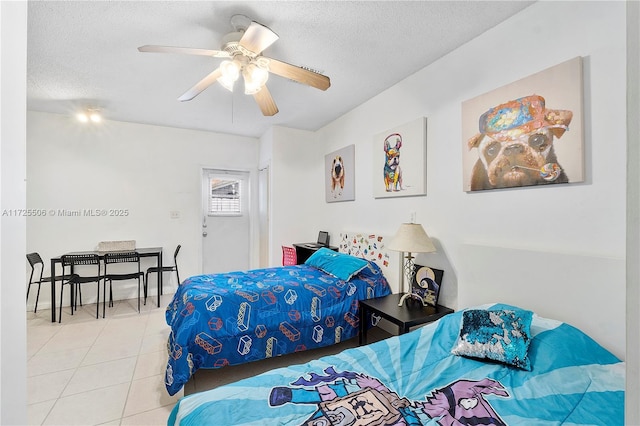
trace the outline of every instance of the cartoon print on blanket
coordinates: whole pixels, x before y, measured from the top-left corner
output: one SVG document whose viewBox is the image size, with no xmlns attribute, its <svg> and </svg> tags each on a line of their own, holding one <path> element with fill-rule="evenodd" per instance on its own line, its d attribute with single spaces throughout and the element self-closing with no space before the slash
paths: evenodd
<svg viewBox="0 0 640 426">
<path fill-rule="evenodd" d="M 497 381 L 487 378 L 478 381 L 458 380 L 442 388 L 434 390 L 426 397 L 426 401 L 413 401 L 401 397 L 377 379 L 361 373 L 346 371 L 337 373 L 332 366 L 324 370 L 325 375 L 309 373 L 310 378 L 300 377 L 289 387 L 272 387 L 269 399 L 269 406 L 276 407 L 287 403 L 300 404 L 315 404 L 318 408 L 302 425 L 307 426 L 348 426 L 399 425 L 411 425 L 422 424 L 421 419 L 436 419 L 437 423 L 443 426 L 460 425 L 507 425 L 484 397 L 489 394 L 505 397 L 509 396 L 503 385 Z"/>
</svg>

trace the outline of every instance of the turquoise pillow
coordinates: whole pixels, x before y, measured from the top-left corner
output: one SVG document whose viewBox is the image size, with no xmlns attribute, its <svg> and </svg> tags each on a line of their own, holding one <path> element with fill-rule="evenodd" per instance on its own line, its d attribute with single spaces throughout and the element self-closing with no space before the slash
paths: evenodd
<svg viewBox="0 0 640 426">
<path fill-rule="evenodd" d="M 531 366 L 528 356 L 528 350 L 531 339 L 530 329 L 533 313 L 529 311 L 516 309 L 499 309 L 491 310 L 478 309 L 463 311 L 462 322 L 458 339 L 451 353 L 458 355 L 484 359 L 489 359 L 517 367 L 524 370 L 531 371 Z"/>
<path fill-rule="evenodd" d="M 344 281 L 349 281 L 355 275 L 369 265 L 366 260 L 342 253 L 337 252 L 326 248 L 320 248 L 311 255 L 304 263 L 321 270 L 326 273 Z"/>
</svg>

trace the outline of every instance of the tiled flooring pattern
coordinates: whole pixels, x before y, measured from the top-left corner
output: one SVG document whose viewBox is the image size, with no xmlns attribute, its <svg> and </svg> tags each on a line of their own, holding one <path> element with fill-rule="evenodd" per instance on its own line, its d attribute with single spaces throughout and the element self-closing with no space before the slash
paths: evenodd
<svg viewBox="0 0 640 426">
<path fill-rule="evenodd" d="M 166 345 L 169 329 L 164 320 L 164 309 L 155 307 L 156 299 L 148 299 L 147 305 L 142 307 L 142 313 L 137 313 L 137 300 L 116 301 L 114 307 L 107 310 L 106 318 L 95 319 L 95 304 L 82 307 L 71 317 L 68 307 L 63 310 L 62 323 L 50 323 L 51 310 L 44 310 L 27 313 L 27 358 L 28 424 L 33 425 L 163 425 L 178 398 L 182 396 L 182 392 L 172 397 L 167 394 L 163 381 L 166 364 Z M 170 299 L 170 295 L 164 297 L 162 306 L 166 306 Z"/>
<path fill-rule="evenodd" d="M 86 305 L 71 316 L 68 307 L 63 309 L 62 324 L 50 322 L 50 309 L 27 313 L 27 356 L 28 424 L 36 425 L 165 425 L 170 412 L 177 400 L 184 395 L 212 388 L 247 377 L 256 375 L 273 368 L 301 363 L 357 345 L 357 337 L 333 346 L 220 369 L 198 371 L 182 392 L 169 397 L 164 385 L 164 373 L 166 366 L 166 341 L 170 330 L 164 320 L 164 308 L 156 308 L 155 299 L 149 299 L 139 315 L 135 300 L 116 301 L 113 308 L 108 309 L 106 318 L 95 319 L 95 305 Z M 369 331 L 369 341 L 374 342 L 390 335 L 377 327 Z M 172 295 L 164 295 L 160 306 L 165 306 L 170 302 Z"/>
</svg>

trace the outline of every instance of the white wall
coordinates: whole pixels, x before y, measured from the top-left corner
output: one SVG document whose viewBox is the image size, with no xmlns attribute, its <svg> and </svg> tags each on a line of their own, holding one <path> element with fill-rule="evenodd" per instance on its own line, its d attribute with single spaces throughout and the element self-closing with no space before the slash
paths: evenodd
<svg viewBox="0 0 640 426">
<path fill-rule="evenodd" d="M 0 180 L 1 186 L 0 209 L 24 209 L 26 202 L 25 189 L 26 93 L 27 2 L 0 2 L 0 90 L 2 94 L 0 108 Z M 3 216 L 0 223 L 0 361 L 0 424 L 7 425 L 26 424 L 27 387 L 26 382 L 26 314 L 24 310 L 25 274 L 23 269 L 25 246 L 25 217 Z"/>
<path fill-rule="evenodd" d="M 270 220 L 272 232 L 271 251 L 271 265 L 281 265 L 282 253 L 281 246 L 299 242 L 316 241 L 318 230 L 328 228 L 330 224 L 327 219 L 313 213 L 309 213 L 310 195 L 316 193 L 313 187 L 314 181 L 307 178 L 309 171 L 316 168 L 317 154 L 322 148 L 317 146 L 312 132 L 275 126 L 271 129 L 270 135 L 261 155 L 266 159 L 270 154 L 272 184 L 271 189 L 271 216 Z M 271 147 L 271 154 L 267 151 Z"/>
<path fill-rule="evenodd" d="M 441 303 L 457 308 L 492 301 L 526 300 L 529 308 L 547 307 L 543 312 L 574 323 L 593 335 L 618 356 L 624 357 L 625 340 L 624 336 L 625 181 L 626 144 L 625 121 L 625 2 L 539 2 L 348 113 L 315 133 L 316 159 L 303 159 L 306 168 L 292 167 L 287 178 L 305 182 L 307 190 L 297 198 L 305 197 L 298 212 L 309 225 L 304 236 L 301 230 L 290 238 L 310 238 L 319 225 L 328 224 L 333 238 L 343 229 L 393 235 L 401 222 L 408 220 L 411 211 L 417 211 L 417 220 L 436 241 L 438 253 L 418 256 L 417 262 L 445 269 Z M 492 191 L 470 194 L 463 192 L 461 114 L 462 102 L 570 59 L 583 56 L 584 75 L 586 178 L 584 183 L 538 188 Z M 373 199 L 372 143 L 374 134 L 422 116 L 427 117 L 427 197 Z M 326 204 L 324 200 L 323 155 L 351 144 L 356 144 L 356 201 Z M 469 250 L 470 246 L 495 253 L 504 248 L 528 251 L 538 256 L 540 264 L 528 264 L 526 255 L 516 263 L 496 262 L 491 270 L 490 287 L 479 287 L 474 275 L 477 264 Z M 547 274 L 545 261 L 565 255 L 582 268 L 603 267 L 596 275 L 564 273 L 562 280 Z M 564 307 L 588 302 L 584 312 L 602 312 L 595 321 L 593 314 L 569 315 Z M 539 291 L 535 280 L 556 282 L 563 290 L 556 293 Z M 274 225 L 274 235 L 288 232 Z M 284 183 L 278 178 L 273 187 Z"/>
<path fill-rule="evenodd" d="M 84 126 L 70 116 L 29 111 L 27 118 L 27 204 L 29 208 L 50 210 L 103 209 L 126 209 L 130 213 L 125 217 L 64 217 L 48 214 L 44 217 L 35 217 L 27 219 L 27 251 L 38 251 L 45 260 L 69 251 L 92 250 L 102 240 L 136 240 L 138 247 L 164 247 L 164 262 L 172 263 L 173 252 L 177 244 L 182 244 L 179 265 L 182 279 L 201 272 L 201 167 L 210 167 L 250 171 L 255 186 L 259 151 L 257 139 L 232 135 L 111 121 L 105 121 L 98 126 Z M 118 286 L 117 299 L 136 297 L 137 286 Z M 49 288 L 45 287 L 38 305 L 44 308 L 49 305 Z M 166 274 L 165 289 L 169 294 L 176 285 L 175 278 Z M 257 244 L 252 244 L 252 260 L 257 261 Z M 170 218 L 170 211 L 179 211 L 179 219 Z M 145 259 L 144 269 L 155 262 L 150 259 Z M 256 241 L 257 229 L 252 229 L 252 242 Z M 257 200 L 257 192 L 252 190 L 252 201 Z M 150 294 L 155 295 L 155 286 L 149 286 Z"/>
<path fill-rule="evenodd" d="M 485 296 L 496 300 L 501 297 L 496 288 L 530 297 L 532 306 L 547 306 L 562 315 L 562 306 L 570 306 L 575 300 L 543 292 L 531 285 L 522 286 L 519 277 L 547 279 L 545 260 L 565 256 L 583 268 L 577 280 L 568 268 L 563 269 L 562 295 L 573 289 L 601 302 L 587 328 L 598 327 L 605 317 L 616 342 L 605 345 L 624 358 L 624 343 L 617 336 L 624 328 L 624 275 L 625 245 L 625 33 L 625 2 L 539 2 L 315 133 L 274 127 L 261 141 L 266 151 L 254 155 L 253 166 L 272 161 L 272 187 L 276 196 L 272 201 L 272 264 L 279 264 L 282 243 L 312 240 L 319 228 L 329 229 L 334 239 L 341 230 L 375 231 L 391 236 L 413 209 L 436 243 L 438 253 L 419 256 L 418 261 L 446 270 L 442 302 L 456 308 L 478 303 L 474 273 L 479 258 L 468 259 L 470 249 L 485 255 L 511 249 L 541 257 L 540 266 L 529 269 L 522 264 L 500 264 Z M 461 102 L 576 56 L 584 57 L 587 181 L 583 184 L 466 194 L 462 190 L 460 111 Z M 420 116 L 428 117 L 427 168 L 427 197 L 376 200 L 372 199 L 372 135 Z M 324 154 L 356 143 L 356 202 L 324 203 Z M 127 142 L 143 144 L 145 154 L 153 148 L 155 139 L 172 148 L 194 139 L 207 157 L 215 158 L 227 136 L 113 122 L 113 126 L 133 126 L 134 130 L 118 130 Z M 50 132 L 39 136 L 39 144 L 65 144 L 69 138 L 79 144 L 86 138 L 58 116 L 37 113 L 28 115 L 30 151 L 32 116 Z M 164 217 L 151 220 L 150 227 L 164 233 L 173 226 L 165 213 L 186 195 L 173 188 L 166 203 L 162 203 Z M 39 182 L 47 188 L 40 190 L 49 202 L 73 199 L 61 187 Z M 65 252 L 64 241 L 49 237 L 45 244 L 44 256 Z M 605 283 L 584 280 L 593 261 L 605 267 L 594 276 L 615 277 Z M 168 172 L 182 179 L 182 173 L 172 171 L 171 161 L 163 160 L 164 169 L 151 172 L 156 177 Z M 184 227 L 179 235 L 198 242 L 199 228 Z M 159 234 L 145 231 L 141 241 L 155 246 Z M 103 237 L 93 235 L 69 245 L 76 250 L 80 241 L 90 246 Z M 22 381 L 23 373 L 9 376 L 3 355 L 3 384 L 7 376 Z M 52 173 L 60 173 L 48 157 L 40 162 Z M 28 158 L 29 193 L 34 182 L 30 154 Z M 41 250 L 33 239 L 30 221 L 28 249 Z M 52 154 L 68 168 L 77 163 Z M 215 149 L 205 149 L 207 139 L 214 140 Z M 119 146 L 121 140 L 99 136 Z M 637 401 L 637 393 L 627 395 L 627 401 Z M 91 170 L 83 170 L 80 176 L 95 175 Z M 631 330 L 637 334 L 637 319 Z M 627 355 L 637 358 L 637 349 Z M 542 207 L 555 206 L 551 213 Z M 196 272 L 193 263 L 188 268 Z"/>
<path fill-rule="evenodd" d="M 628 137 L 627 194 L 627 289 L 626 297 L 627 333 L 626 367 L 625 420 L 627 424 L 640 424 L 640 362 L 640 264 L 638 260 L 640 256 L 640 123 L 638 119 L 640 112 L 640 2 L 627 2 L 627 133 Z"/>
</svg>

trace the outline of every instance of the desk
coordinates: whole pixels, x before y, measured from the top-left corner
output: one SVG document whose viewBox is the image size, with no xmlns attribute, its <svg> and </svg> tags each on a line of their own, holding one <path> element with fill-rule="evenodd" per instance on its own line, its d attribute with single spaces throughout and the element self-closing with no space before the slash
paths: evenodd
<svg viewBox="0 0 640 426">
<path fill-rule="evenodd" d="M 61 263 L 61 256 L 51 258 L 51 275 L 52 279 L 51 286 L 51 321 L 56 323 L 56 303 L 55 272 L 56 264 Z M 156 257 L 158 267 L 162 268 L 163 247 L 152 247 L 150 248 L 137 248 L 133 251 L 137 252 L 141 258 L 150 257 Z M 76 252 L 70 252 L 64 254 L 98 254 L 101 260 L 103 260 L 105 252 L 93 251 L 80 251 Z M 162 285 L 162 275 L 160 272 L 157 276 L 158 297 L 157 306 L 160 307 L 160 289 Z"/>
<path fill-rule="evenodd" d="M 308 247 L 307 244 L 315 244 L 313 243 L 297 243 L 293 245 L 296 251 L 297 264 L 303 264 L 314 252 L 323 247 L 324 246 Z M 334 246 L 329 246 L 325 248 L 327 248 L 334 251 L 338 251 L 338 247 Z"/>
</svg>

